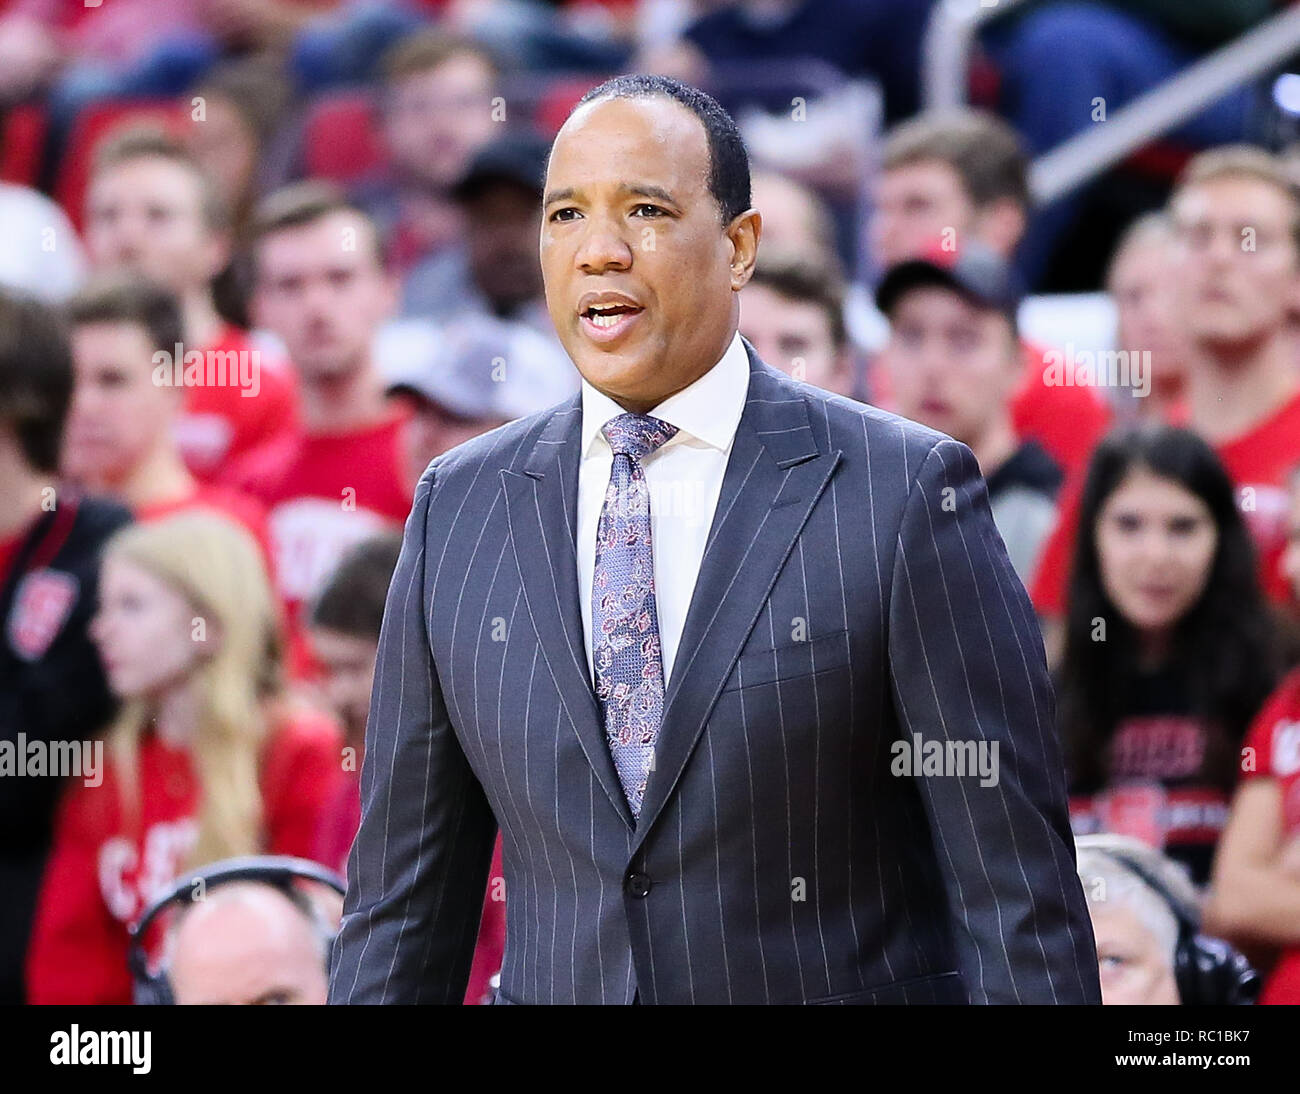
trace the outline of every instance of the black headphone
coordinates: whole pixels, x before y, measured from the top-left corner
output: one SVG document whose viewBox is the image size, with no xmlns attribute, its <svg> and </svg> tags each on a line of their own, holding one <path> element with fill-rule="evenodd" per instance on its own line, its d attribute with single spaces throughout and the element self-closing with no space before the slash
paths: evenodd
<svg viewBox="0 0 1300 1094">
<path fill-rule="evenodd" d="M 1107 849 L 1102 852 L 1128 870 L 1165 902 L 1178 922 L 1178 938 L 1175 950 L 1174 974 L 1181 1005 L 1249 1005 L 1255 1003 L 1262 985 L 1259 974 L 1242 954 L 1227 942 L 1201 933 L 1197 913 L 1169 890 L 1165 884 L 1139 862 L 1123 852 Z"/>
<path fill-rule="evenodd" d="M 130 941 L 128 964 L 134 983 L 134 1002 L 138 1005 L 172 1005 L 175 1000 L 165 971 L 150 972 L 144 940 L 147 930 L 162 911 L 175 902 L 194 903 L 205 895 L 208 889 L 236 881 L 253 881 L 269 885 L 282 893 L 313 922 L 325 940 L 333 936 L 333 930 L 324 921 L 316 907 L 294 884 L 298 879 L 319 883 L 343 895 L 347 886 L 338 874 L 310 860 L 288 856 L 246 856 L 222 860 L 183 875 L 149 905 L 129 930 Z"/>
</svg>

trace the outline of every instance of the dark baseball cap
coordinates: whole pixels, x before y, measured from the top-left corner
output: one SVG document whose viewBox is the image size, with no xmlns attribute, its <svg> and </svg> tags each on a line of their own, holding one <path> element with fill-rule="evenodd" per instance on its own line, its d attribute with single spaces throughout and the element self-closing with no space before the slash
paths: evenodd
<svg viewBox="0 0 1300 1094">
<path fill-rule="evenodd" d="M 1024 294 L 1014 268 L 998 254 L 983 244 L 973 241 L 955 249 L 933 245 L 920 255 L 896 264 L 887 271 L 877 287 L 875 297 L 878 309 L 888 317 L 903 294 L 920 286 L 936 286 L 951 289 L 977 306 L 1002 311 L 1014 322 Z"/>
<path fill-rule="evenodd" d="M 489 141 L 474 154 L 466 171 L 453 187 L 451 193 L 454 199 L 462 202 L 471 199 L 492 183 L 502 181 L 516 184 L 542 195 L 551 141 L 532 130 L 521 129 L 505 132 Z"/>
</svg>

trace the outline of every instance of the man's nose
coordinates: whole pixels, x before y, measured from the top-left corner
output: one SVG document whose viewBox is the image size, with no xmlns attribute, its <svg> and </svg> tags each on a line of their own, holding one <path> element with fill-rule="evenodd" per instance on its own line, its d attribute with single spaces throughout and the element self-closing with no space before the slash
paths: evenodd
<svg viewBox="0 0 1300 1094">
<path fill-rule="evenodd" d="M 585 272 L 598 272 L 611 267 L 622 269 L 630 267 L 633 258 L 632 249 L 623 235 L 612 223 L 593 219 L 578 248 L 575 258 L 577 265 Z"/>
</svg>

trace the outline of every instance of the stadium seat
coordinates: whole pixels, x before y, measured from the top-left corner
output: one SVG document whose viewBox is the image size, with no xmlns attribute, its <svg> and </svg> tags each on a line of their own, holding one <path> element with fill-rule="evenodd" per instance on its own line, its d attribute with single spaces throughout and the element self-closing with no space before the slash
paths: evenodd
<svg viewBox="0 0 1300 1094">
<path fill-rule="evenodd" d="M 36 105 L 16 106 L 3 120 L 3 130 L 0 134 L 0 181 L 34 187 L 39 178 L 48 120 L 44 110 Z"/>
<path fill-rule="evenodd" d="M 386 155 L 376 122 L 373 99 L 366 92 L 348 91 L 324 95 L 308 110 L 302 133 L 303 165 L 305 176 L 326 179 L 342 184 L 354 182 L 384 165 Z"/>
</svg>

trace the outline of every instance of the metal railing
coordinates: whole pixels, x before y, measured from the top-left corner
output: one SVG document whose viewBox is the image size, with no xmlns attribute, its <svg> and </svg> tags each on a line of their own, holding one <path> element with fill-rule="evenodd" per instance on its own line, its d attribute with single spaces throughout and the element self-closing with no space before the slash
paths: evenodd
<svg viewBox="0 0 1300 1094">
<path fill-rule="evenodd" d="M 1036 201 L 1047 203 L 1091 180 L 1143 145 L 1174 130 L 1224 94 L 1262 75 L 1300 51 L 1300 7 L 1290 7 L 1191 65 L 1172 78 L 1036 159 L 1030 169 L 1030 189 Z M 979 28 L 991 19 L 1008 12 L 1026 0 L 940 0 L 927 30 L 924 70 L 924 101 L 929 109 L 964 105 L 969 76 L 969 58 Z"/>
<path fill-rule="evenodd" d="M 970 58 L 978 31 L 984 24 L 1021 6 L 1027 0 L 938 0 L 928 25 L 923 44 L 923 103 L 927 110 L 958 108 L 966 103 L 969 80 Z"/>
</svg>

